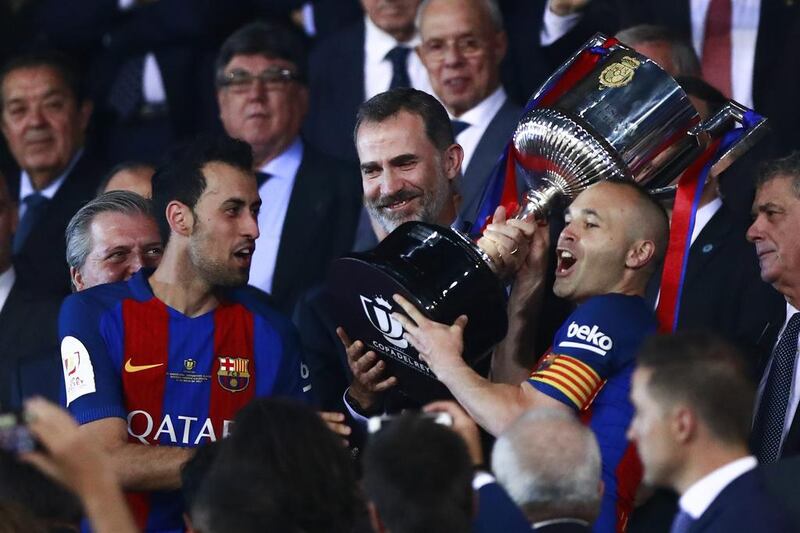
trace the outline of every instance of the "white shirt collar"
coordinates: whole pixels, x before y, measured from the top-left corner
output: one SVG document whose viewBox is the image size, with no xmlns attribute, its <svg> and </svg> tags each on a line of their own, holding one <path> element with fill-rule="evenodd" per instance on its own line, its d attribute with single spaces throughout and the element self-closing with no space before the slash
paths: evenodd
<svg viewBox="0 0 800 533">
<path fill-rule="evenodd" d="M 413 49 L 422 42 L 418 32 L 416 31 L 410 40 L 401 43 L 389 34 L 377 26 L 370 20 L 368 16 L 365 16 L 365 37 L 364 41 L 365 51 L 365 59 L 367 63 L 379 63 L 384 60 L 387 53 L 398 45 L 402 44 L 412 49 L 412 53 L 415 53 Z"/>
<path fill-rule="evenodd" d="M 293 181 L 301 163 L 303 155 L 303 145 L 299 135 L 281 154 L 264 165 L 259 170 L 271 175 L 270 180 L 276 179 L 281 180 L 287 179 Z"/>
<path fill-rule="evenodd" d="M 720 467 L 699 480 L 689 487 L 681 497 L 678 506 L 696 520 L 703 514 L 722 491 L 732 482 L 739 477 L 757 466 L 757 460 L 752 456 L 746 456 Z"/>
<path fill-rule="evenodd" d="M 4 272 L 0 276 L 0 309 L 1 311 L 6 302 L 16 279 L 15 271 L 12 265 Z"/>
<path fill-rule="evenodd" d="M 722 200 L 718 197 L 707 204 L 699 208 L 696 213 L 692 236 L 690 242 L 693 243 L 702 230 L 716 213 L 722 206 Z"/>
<path fill-rule="evenodd" d="M 44 189 L 38 192 L 42 195 L 49 199 L 53 198 L 78 160 L 83 154 L 82 147 L 73 157 L 62 174 L 58 176 L 55 180 Z M 19 198 L 20 204 L 28 196 L 37 192 L 32 183 L 31 178 L 24 169 L 21 173 L 20 192 Z"/>
<path fill-rule="evenodd" d="M 556 518 L 558 519 L 553 519 L 536 522 L 532 523 L 532 528 L 534 531 L 540 528 L 550 525 L 564 523 L 571 523 L 583 525 L 588 527 L 590 524 L 588 521 L 580 519 L 572 518 Z"/>
<path fill-rule="evenodd" d="M 475 106 L 458 117 L 455 117 L 448 112 L 451 119 L 457 119 L 471 125 L 482 124 L 488 124 L 503 105 L 507 98 L 506 92 L 501 85 L 495 91 Z"/>
</svg>

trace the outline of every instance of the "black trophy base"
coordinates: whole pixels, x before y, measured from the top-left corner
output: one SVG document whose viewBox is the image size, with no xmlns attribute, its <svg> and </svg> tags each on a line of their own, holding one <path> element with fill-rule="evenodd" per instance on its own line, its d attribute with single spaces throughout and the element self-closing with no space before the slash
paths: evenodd
<svg viewBox="0 0 800 533">
<path fill-rule="evenodd" d="M 392 312 L 404 312 L 392 299 L 393 294 L 402 294 L 430 319 L 450 324 L 462 313 L 469 317 L 464 340 L 464 359 L 473 369 L 505 335 L 507 328 L 506 304 L 507 298 L 504 287 L 485 262 L 473 244 L 465 237 L 452 229 L 418 222 L 408 222 L 399 227 L 373 250 L 363 253 L 353 253 L 334 262 L 329 278 L 332 312 L 352 340 L 360 339 L 386 362 L 389 374 L 397 377 L 399 391 L 420 404 L 450 396 L 449 392 L 422 360 L 414 347 L 404 338 L 402 325 L 391 317 Z"/>
</svg>

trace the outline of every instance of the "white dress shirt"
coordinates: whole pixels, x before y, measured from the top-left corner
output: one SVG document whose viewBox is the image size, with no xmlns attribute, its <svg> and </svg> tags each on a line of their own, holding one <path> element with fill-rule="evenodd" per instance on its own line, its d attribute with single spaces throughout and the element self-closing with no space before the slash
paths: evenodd
<svg viewBox="0 0 800 533">
<path fill-rule="evenodd" d="M 722 206 L 722 200 L 718 197 L 707 204 L 699 208 L 696 213 L 690 244 L 693 244 L 702 230 L 716 213 Z"/>
<path fill-rule="evenodd" d="M 748 107 L 753 107 L 752 87 L 757 33 L 760 17 L 760 0 L 731 0 L 732 17 L 731 24 L 731 69 L 732 98 Z M 691 20 L 692 42 L 698 56 L 702 61 L 702 52 L 706 18 L 710 0 L 691 0 Z"/>
<path fill-rule="evenodd" d="M 760 17 L 760 8 L 761 0 L 732 0 L 731 41 L 732 52 L 731 67 L 732 98 L 748 107 L 753 107 L 752 87 L 757 33 Z M 581 17 L 580 13 L 563 16 L 556 15 L 549 10 L 549 0 L 545 6 L 543 22 L 540 32 L 540 44 L 545 47 L 555 42 L 577 25 Z M 701 61 L 706 18 L 710 0 L 690 0 L 690 8 L 692 44 Z"/>
<path fill-rule="evenodd" d="M 12 265 L 4 272 L 0 276 L 0 310 L 1 312 L 7 300 L 16 278 L 15 271 Z"/>
<path fill-rule="evenodd" d="M 28 196 L 37 192 L 48 199 L 51 200 L 59 190 L 66 178 L 83 153 L 83 149 L 80 149 L 73 157 L 62 174 L 60 175 L 44 189 L 37 191 L 34 186 L 28 173 L 24 170 L 21 171 L 20 178 L 19 209 L 18 214 L 20 221 L 27 209 L 27 207 L 24 201 Z"/>
<path fill-rule="evenodd" d="M 694 483 L 684 492 L 679 501 L 679 506 L 681 510 L 687 513 L 696 520 L 704 513 L 717 497 L 729 484 L 739 477 L 757 466 L 757 460 L 752 456 L 746 456 L 720 467 Z"/>
<path fill-rule="evenodd" d="M 365 16 L 365 37 L 364 46 L 365 54 L 364 75 L 366 100 L 389 89 L 391 83 L 393 72 L 391 61 L 386 58 L 386 54 L 398 45 L 408 46 L 412 49 L 407 61 L 407 69 L 412 87 L 433 94 L 427 73 L 414 48 L 422 42 L 418 32 L 407 42 L 401 43 L 389 34 L 377 27 L 369 18 Z"/>
<path fill-rule="evenodd" d="M 462 147 L 464 152 L 464 159 L 461 166 L 462 170 L 467 169 L 470 161 L 480 140 L 483 136 L 489 124 L 507 99 L 507 96 L 502 85 L 476 106 L 457 117 L 450 115 L 450 119 L 457 119 L 470 125 L 457 135 L 456 140 Z"/>
<path fill-rule="evenodd" d="M 256 247 L 251 264 L 249 284 L 271 293 L 280 240 L 297 172 L 303 158 L 303 146 L 299 136 L 283 153 L 263 166 L 260 171 L 272 175 L 258 188 L 262 203 L 258 218 L 258 224 L 260 235 L 256 242 Z"/>
<path fill-rule="evenodd" d="M 799 404 L 800 404 L 800 365 L 796 362 L 794 368 L 794 372 L 790 394 L 783 430 L 781 436 L 781 449 L 789 431 Z M 766 383 L 773 361 L 773 357 L 771 356 L 763 374 L 758 388 L 754 416 L 758 411 Z M 786 307 L 786 318 L 778 336 L 778 342 L 790 319 L 798 310 L 787 302 Z M 798 350 L 800 354 L 800 337 L 798 340 Z"/>
</svg>

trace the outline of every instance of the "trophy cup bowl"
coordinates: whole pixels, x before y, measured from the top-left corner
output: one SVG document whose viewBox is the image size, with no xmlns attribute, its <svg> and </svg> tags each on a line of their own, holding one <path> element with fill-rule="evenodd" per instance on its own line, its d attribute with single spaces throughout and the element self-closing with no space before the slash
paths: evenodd
<svg viewBox="0 0 800 533">
<path fill-rule="evenodd" d="M 512 139 L 516 170 L 529 186 L 515 218 L 529 220 L 546 216 L 552 206 L 568 203 L 589 186 L 604 180 L 633 180 L 654 193 L 669 191 L 682 172 L 711 146 L 712 142 L 743 122 L 748 109 L 732 100 L 704 123 L 681 87 L 656 63 L 623 44 L 598 34 L 573 56 L 532 97 Z M 465 331 L 464 360 L 474 368 L 506 334 L 506 290 L 491 268 L 491 261 L 470 238 L 453 229 L 420 222 L 406 222 L 389 235 L 375 249 L 364 253 L 352 253 L 334 262 L 329 279 L 332 311 L 352 339 L 360 339 L 386 361 L 389 372 L 397 376 L 399 390 L 420 404 L 449 394 L 403 336 L 403 328 L 389 314 L 402 309 L 392 301 L 392 293 L 402 294 L 427 317 L 438 322 L 451 323 L 463 313 L 470 319 Z M 719 158 L 712 171 L 720 172 L 766 133 L 764 118 Z M 562 95 L 550 92 L 580 59 L 604 46 L 601 58 Z"/>
</svg>

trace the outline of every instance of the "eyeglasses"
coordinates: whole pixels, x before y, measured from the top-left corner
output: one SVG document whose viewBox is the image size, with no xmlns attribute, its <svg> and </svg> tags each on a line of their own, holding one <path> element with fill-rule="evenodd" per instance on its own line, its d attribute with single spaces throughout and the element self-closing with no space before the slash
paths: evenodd
<svg viewBox="0 0 800 533">
<path fill-rule="evenodd" d="M 486 42 L 478 37 L 468 35 L 463 37 L 444 39 L 430 39 L 424 42 L 420 45 L 422 54 L 426 56 L 429 60 L 438 61 L 442 60 L 452 46 L 461 55 L 467 58 L 471 58 L 476 57 L 484 53 Z"/>
<path fill-rule="evenodd" d="M 282 90 L 286 88 L 290 82 L 300 80 L 300 76 L 295 71 L 285 68 L 269 68 L 258 74 L 254 74 L 244 70 L 236 69 L 221 75 L 218 80 L 218 85 L 228 89 L 232 92 L 237 93 L 244 93 L 251 89 L 253 83 L 257 81 L 265 86 L 267 90 L 272 91 Z"/>
</svg>

